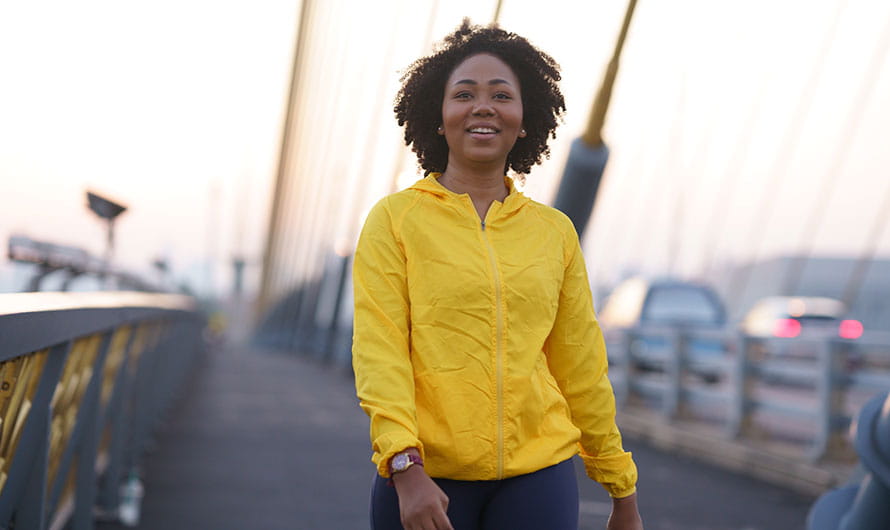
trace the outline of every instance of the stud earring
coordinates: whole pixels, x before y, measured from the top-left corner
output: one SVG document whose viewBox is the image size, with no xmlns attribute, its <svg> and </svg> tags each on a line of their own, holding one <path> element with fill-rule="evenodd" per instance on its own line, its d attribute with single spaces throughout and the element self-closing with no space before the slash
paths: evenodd
<svg viewBox="0 0 890 530">
<path fill-rule="evenodd" d="M 527 134 L 526 130 L 524 129 L 520 129 L 519 136 L 521 137 L 525 137 Z"/>
<path fill-rule="evenodd" d="M 442 134 L 444 131 L 444 130 L 442 126 L 438 126 L 437 131 L 438 134 Z"/>
</svg>

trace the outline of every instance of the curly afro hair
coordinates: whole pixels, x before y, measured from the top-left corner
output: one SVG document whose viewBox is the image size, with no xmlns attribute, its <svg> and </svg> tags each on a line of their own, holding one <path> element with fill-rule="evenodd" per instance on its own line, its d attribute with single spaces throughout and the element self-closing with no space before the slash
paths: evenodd
<svg viewBox="0 0 890 530">
<path fill-rule="evenodd" d="M 437 128 L 442 122 L 442 104 L 446 81 L 453 71 L 463 60 L 475 54 L 488 53 L 500 58 L 511 68 L 519 80 L 523 110 L 523 122 L 528 136 L 518 139 L 507 158 L 505 172 L 510 169 L 522 176 L 549 154 L 548 139 L 555 136 L 555 128 L 565 109 L 564 98 L 558 87 L 560 76 L 559 66 L 552 57 L 534 47 L 525 38 L 494 26 L 485 27 L 471 24 L 467 18 L 464 22 L 437 47 L 432 55 L 418 59 L 406 70 L 401 79 L 402 85 L 395 99 L 394 111 L 399 125 L 405 127 L 404 138 L 406 145 L 411 146 L 426 174 L 445 171 L 449 151 L 445 138 L 437 133 Z"/>
</svg>

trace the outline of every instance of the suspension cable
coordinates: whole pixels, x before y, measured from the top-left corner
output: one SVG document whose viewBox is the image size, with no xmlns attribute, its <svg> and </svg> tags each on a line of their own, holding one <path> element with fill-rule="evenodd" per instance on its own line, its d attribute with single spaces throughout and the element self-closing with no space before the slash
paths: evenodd
<svg viewBox="0 0 890 530">
<path fill-rule="evenodd" d="M 842 299 L 847 308 L 852 308 L 858 297 L 870 266 L 877 252 L 881 239 L 890 225 L 890 186 L 889 184 L 880 207 L 871 228 L 867 242 L 866 247 L 860 255 L 844 287 Z"/>
<path fill-rule="evenodd" d="M 820 60 L 827 55 L 835 41 L 841 13 L 847 5 L 846 1 L 839 4 L 835 14 L 831 19 L 831 25 L 819 51 L 816 55 L 815 65 L 804 85 L 804 90 L 792 115 L 793 118 L 780 145 L 784 147 L 779 152 L 769 175 L 774 177 L 774 181 L 781 181 L 787 177 L 792 153 L 796 151 L 801 137 L 804 123 L 812 107 L 818 82 L 823 76 L 825 62 Z M 727 299 L 736 302 L 742 302 L 747 290 L 753 266 L 760 253 L 760 243 L 774 213 L 777 194 L 770 191 L 771 187 L 763 186 L 762 191 L 762 199 L 758 202 L 760 206 L 755 212 L 751 229 L 748 233 L 747 241 L 739 248 L 752 249 L 750 266 L 745 267 L 737 266 L 733 272 L 727 294 Z"/>
<path fill-rule="evenodd" d="M 706 227 L 710 228 L 710 234 L 706 242 L 700 277 L 710 279 L 715 268 L 718 251 L 727 222 L 730 217 L 727 210 L 731 208 L 732 204 L 731 199 L 735 192 L 737 184 L 741 181 L 740 176 L 744 161 L 749 152 L 754 129 L 761 112 L 766 92 L 767 83 L 763 81 L 745 122 L 741 128 L 740 140 L 735 143 L 735 148 L 731 155 L 711 210 Z"/>
<path fill-rule="evenodd" d="M 868 76 L 854 100 L 854 109 L 841 137 L 841 144 L 831 165 L 822 180 L 816 202 L 811 210 L 801 240 L 804 251 L 795 255 L 791 260 L 787 269 L 783 284 L 783 292 L 793 296 L 799 287 L 803 269 L 813 253 L 816 237 L 824 219 L 826 209 L 836 187 L 843 165 L 847 161 L 856 131 L 865 115 L 868 103 L 871 99 L 882 69 L 881 67 L 890 52 L 890 16 L 883 30 L 880 45 L 876 47 L 866 70 Z"/>
<path fill-rule="evenodd" d="M 499 23 L 499 19 L 501 11 L 502 5 L 502 0 L 497 0 L 494 13 L 492 19 L 491 25 L 496 27 Z"/>
</svg>

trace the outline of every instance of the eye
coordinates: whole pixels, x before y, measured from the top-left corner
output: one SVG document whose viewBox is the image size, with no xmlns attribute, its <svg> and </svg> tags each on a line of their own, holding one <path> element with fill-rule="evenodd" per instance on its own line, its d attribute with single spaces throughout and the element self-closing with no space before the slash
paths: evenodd
<svg viewBox="0 0 890 530">
<path fill-rule="evenodd" d="M 502 92 L 500 93 L 495 94 L 494 98 L 496 99 L 505 100 L 510 100 L 514 98 L 510 95 Z"/>
<path fill-rule="evenodd" d="M 454 99 L 468 99 L 472 97 L 470 93 L 466 91 L 464 91 L 456 94 L 455 93 Z"/>
</svg>

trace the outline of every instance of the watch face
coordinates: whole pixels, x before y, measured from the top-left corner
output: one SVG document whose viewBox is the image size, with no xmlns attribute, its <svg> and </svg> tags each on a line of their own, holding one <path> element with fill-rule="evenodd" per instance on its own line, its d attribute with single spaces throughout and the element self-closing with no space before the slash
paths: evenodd
<svg viewBox="0 0 890 530">
<path fill-rule="evenodd" d="M 402 453 L 397 455 L 393 459 L 392 464 L 393 470 L 401 471 L 407 468 L 409 463 L 409 459 L 407 454 Z"/>
</svg>

